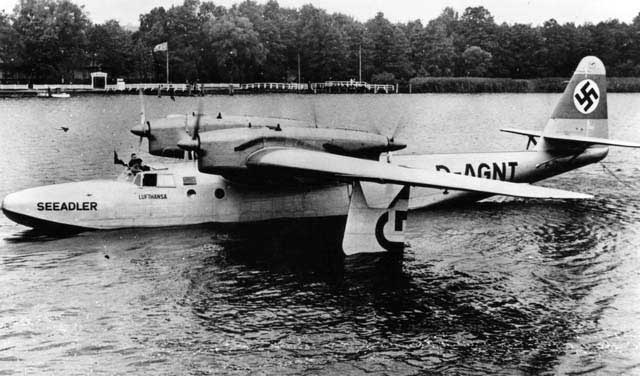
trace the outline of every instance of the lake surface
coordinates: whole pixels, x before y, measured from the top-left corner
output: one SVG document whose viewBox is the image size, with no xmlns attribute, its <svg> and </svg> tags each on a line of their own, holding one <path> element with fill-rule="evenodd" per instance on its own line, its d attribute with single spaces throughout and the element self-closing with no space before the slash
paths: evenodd
<svg viewBox="0 0 640 376">
<path fill-rule="evenodd" d="M 268 230 L 276 233 L 269 242 L 256 241 L 251 231 L 203 226 L 164 229 L 88 232 L 65 238 L 41 237 L 0 215 L 0 375 L 27 374 L 193 374 L 396 374 L 640 374 L 640 150 L 612 149 L 602 165 L 596 164 L 546 181 L 543 185 L 595 194 L 595 200 L 570 202 L 497 198 L 463 207 L 409 213 L 408 248 L 402 257 L 370 256 L 343 258 L 326 248 L 280 239 L 278 223 Z M 285 95 L 204 97 L 204 110 L 209 113 L 266 115 L 303 119 L 324 127 L 375 129 L 388 135 L 401 124 L 399 137 L 410 143 L 407 153 L 522 150 L 527 139 L 497 131 L 502 127 L 542 129 L 559 95 L 544 94 L 488 95 Z M 13 191 L 44 184 L 113 176 L 120 171 L 111 164 L 114 148 L 123 156 L 138 150 L 138 140 L 127 131 L 139 120 L 138 96 L 86 96 L 68 99 L 0 99 L 1 198 Z M 610 137 L 640 142 L 640 94 L 609 94 Z M 197 110 L 197 99 L 146 97 L 148 118 Z M 159 161 L 143 153 L 146 163 Z"/>
</svg>

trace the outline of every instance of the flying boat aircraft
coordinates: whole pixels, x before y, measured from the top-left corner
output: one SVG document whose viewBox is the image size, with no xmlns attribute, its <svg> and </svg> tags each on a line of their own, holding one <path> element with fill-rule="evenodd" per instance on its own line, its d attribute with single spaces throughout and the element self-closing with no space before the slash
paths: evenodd
<svg viewBox="0 0 640 376">
<path fill-rule="evenodd" d="M 210 222 L 227 223 L 251 223 L 285 218 L 346 217 L 342 248 L 346 254 L 402 250 L 404 246 L 404 231 L 407 211 L 464 200 L 476 200 L 494 195 L 558 199 L 585 199 L 593 196 L 528 184 L 604 159 L 608 152 L 607 146 L 640 147 L 637 143 L 608 139 L 606 84 L 604 64 L 594 56 L 582 59 L 543 131 L 504 129 L 529 138 L 527 150 L 521 152 L 412 155 L 396 155 L 388 162 L 382 155 L 403 149 L 406 145 L 391 137 L 363 131 L 303 127 L 277 122 L 275 126 L 262 118 L 229 118 L 228 123 L 206 117 L 200 112 L 187 116 L 181 126 L 152 126 L 145 121 L 143 110 L 140 125 L 131 131 L 136 135 L 149 138 L 149 149 L 152 154 L 184 157 L 177 150 L 188 152 L 196 157 L 196 162 L 188 161 L 162 169 L 133 173 L 126 171 L 116 180 L 67 183 L 33 188 L 8 195 L 2 202 L 2 211 L 12 220 L 31 227 L 45 229 L 104 229 L 185 225 Z"/>
</svg>

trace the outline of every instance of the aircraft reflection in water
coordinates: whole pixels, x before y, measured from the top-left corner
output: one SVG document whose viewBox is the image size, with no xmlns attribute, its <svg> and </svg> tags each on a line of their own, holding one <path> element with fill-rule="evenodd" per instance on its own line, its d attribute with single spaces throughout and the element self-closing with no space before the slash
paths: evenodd
<svg viewBox="0 0 640 376">
<path fill-rule="evenodd" d="M 199 111 L 191 116 L 173 116 L 153 122 L 147 121 L 142 108 L 140 125 L 132 129 L 132 133 L 148 139 L 150 154 L 176 158 L 195 157 L 197 163 L 190 161 L 136 174 L 126 171 L 116 180 L 101 180 L 51 185 L 29 189 L 8 195 L 1 204 L 5 215 L 18 223 L 44 230 L 70 229 L 74 230 L 169 226 L 214 222 L 219 223 L 251 223 L 277 219 L 347 216 L 342 245 L 345 254 L 401 250 L 404 245 L 404 231 L 407 211 L 464 200 L 477 200 L 496 194 L 522 197 L 568 199 L 591 198 L 589 195 L 535 186 L 529 184 L 603 159 L 608 154 L 608 146 L 640 147 L 637 143 L 609 140 L 605 68 L 597 57 L 585 57 L 581 61 L 543 131 L 503 129 L 530 138 L 525 152 L 406 155 L 389 156 L 391 152 L 403 149 L 406 145 L 382 135 L 354 130 L 312 128 L 301 122 L 284 119 L 249 117 L 205 116 Z"/>
</svg>

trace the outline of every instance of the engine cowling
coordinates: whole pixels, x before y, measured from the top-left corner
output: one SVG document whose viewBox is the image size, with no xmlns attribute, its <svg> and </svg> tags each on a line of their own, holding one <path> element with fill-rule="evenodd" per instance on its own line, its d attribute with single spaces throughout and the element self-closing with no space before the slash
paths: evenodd
<svg viewBox="0 0 640 376">
<path fill-rule="evenodd" d="M 317 128 L 285 128 L 277 127 L 243 128 L 238 128 L 219 130 L 199 133 L 195 138 L 186 136 L 178 143 L 179 147 L 185 150 L 194 151 L 198 154 L 198 165 L 201 172 L 223 175 L 233 173 L 239 173 L 247 170 L 246 161 L 251 154 L 266 147 L 283 147 L 300 148 L 370 159 L 378 159 L 380 153 L 399 150 L 407 146 L 402 143 L 391 141 L 387 137 L 367 132 L 348 130 Z"/>
</svg>

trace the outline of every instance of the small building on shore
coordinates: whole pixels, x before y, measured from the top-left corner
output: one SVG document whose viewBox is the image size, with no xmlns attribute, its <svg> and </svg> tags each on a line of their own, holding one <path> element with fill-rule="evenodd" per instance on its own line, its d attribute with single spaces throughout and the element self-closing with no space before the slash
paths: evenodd
<svg viewBox="0 0 640 376">
<path fill-rule="evenodd" d="M 107 73 L 98 71 L 99 72 L 92 72 L 91 75 L 91 86 L 93 90 L 105 90 L 107 86 L 107 79 L 108 75 Z"/>
</svg>

